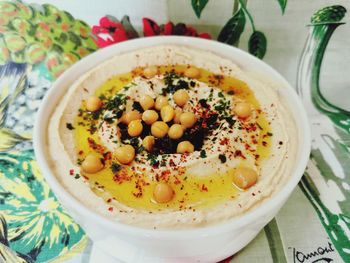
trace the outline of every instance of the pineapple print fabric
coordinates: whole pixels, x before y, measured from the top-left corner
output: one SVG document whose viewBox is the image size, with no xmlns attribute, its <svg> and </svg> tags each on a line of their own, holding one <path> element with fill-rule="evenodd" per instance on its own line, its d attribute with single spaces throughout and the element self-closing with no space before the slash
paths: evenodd
<svg viewBox="0 0 350 263">
<path fill-rule="evenodd" d="M 32 148 L 31 140 L 35 114 L 45 93 L 51 87 L 51 82 L 73 63 L 96 49 L 94 42 L 90 35 L 90 27 L 82 21 L 76 19 L 67 12 L 59 10 L 51 5 L 29 5 L 19 1 L 0 1 L 0 176 L 0 262 L 46 262 L 53 259 L 66 258 L 82 251 L 87 243 L 87 239 L 83 231 L 62 208 L 44 180 L 37 166 Z"/>
</svg>

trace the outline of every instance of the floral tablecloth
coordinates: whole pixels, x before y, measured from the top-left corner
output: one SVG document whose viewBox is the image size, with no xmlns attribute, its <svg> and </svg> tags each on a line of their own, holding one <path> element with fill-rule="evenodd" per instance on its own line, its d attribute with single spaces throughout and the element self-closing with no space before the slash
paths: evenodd
<svg viewBox="0 0 350 263">
<path fill-rule="evenodd" d="M 292 83 L 303 100 L 309 115 L 312 131 L 312 151 L 307 169 L 301 181 L 286 204 L 277 215 L 248 246 L 225 261 L 242 262 L 350 262 L 350 122 L 349 87 L 350 81 L 348 64 L 350 60 L 350 22 L 345 10 L 350 8 L 350 2 L 346 0 L 293 1 L 281 0 L 219 0 L 170 1 L 165 0 L 101 1 L 37 1 L 31 4 L 17 0 L 1 0 L 0 5 L 0 262 L 118 262 L 99 250 L 58 202 L 43 178 L 35 160 L 31 139 L 35 114 L 45 93 L 60 74 L 76 61 L 100 48 L 136 37 L 174 34 L 215 39 L 244 49 L 275 67 Z M 128 262 L 128 256 L 121 253 L 121 258 Z"/>
</svg>

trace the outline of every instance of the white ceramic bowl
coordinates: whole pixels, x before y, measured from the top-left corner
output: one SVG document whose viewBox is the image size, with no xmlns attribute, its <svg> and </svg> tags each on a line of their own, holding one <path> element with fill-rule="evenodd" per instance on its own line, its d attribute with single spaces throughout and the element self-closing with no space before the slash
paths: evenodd
<svg viewBox="0 0 350 263">
<path fill-rule="evenodd" d="M 54 192 L 69 213 L 83 228 L 96 245 L 120 260 L 127 262 L 156 262 L 157 260 L 175 262 L 213 262 L 221 260 L 237 252 L 251 241 L 259 232 L 277 213 L 286 201 L 299 181 L 307 164 L 310 151 L 310 131 L 305 111 L 295 91 L 281 75 L 269 66 L 260 60 L 239 49 L 214 41 L 185 37 L 166 36 L 137 39 L 128 41 L 102 49 L 83 59 L 70 68 L 60 76 L 46 95 L 39 110 L 34 130 L 34 147 L 37 160 L 44 176 Z M 296 164 L 288 181 L 279 192 L 267 201 L 240 217 L 212 226 L 187 230 L 154 230 L 135 227 L 114 222 L 101 216 L 83 205 L 61 186 L 48 165 L 47 153 L 47 128 L 50 116 L 54 110 L 58 102 L 72 83 L 87 71 L 104 61 L 120 53 L 160 44 L 179 44 L 210 51 L 233 61 L 245 70 L 254 71 L 264 74 L 286 88 L 280 90 L 280 94 L 285 98 L 296 123 L 299 141 Z"/>
</svg>

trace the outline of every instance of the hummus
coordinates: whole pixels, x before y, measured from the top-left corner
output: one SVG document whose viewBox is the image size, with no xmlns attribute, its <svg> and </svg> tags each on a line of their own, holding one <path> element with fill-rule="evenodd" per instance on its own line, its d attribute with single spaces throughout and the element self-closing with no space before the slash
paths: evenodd
<svg viewBox="0 0 350 263">
<path fill-rule="evenodd" d="M 166 45 L 143 49 L 118 55 L 92 69 L 74 82 L 57 106 L 49 121 L 48 149 L 52 170 L 65 188 L 84 205 L 110 219 L 127 224 L 150 228 L 187 228 L 204 226 L 224 221 L 241 215 L 267 200 L 280 189 L 288 178 L 295 162 L 297 138 L 294 122 L 278 93 L 279 86 L 268 79 L 243 70 L 232 62 L 212 53 L 183 46 Z M 156 103 L 149 108 L 158 114 L 157 122 L 165 123 L 170 128 L 176 124 L 183 129 L 176 138 L 167 129 L 163 135 L 157 134 L 152 124 L 145 123 L 142 99 L 146 96 Z M 92 173 L 84 169 L 84 162 L 90 154 L 98 157 L 101 167 Z M 174 112 L 170 120 L 165 120 L 163 108 L 157 110 L 157 101 L 162 96 L 166 99 L 166 103 Z M 161 202 L 155 192 L 158 184 L 168 185 L 171 197 Z M 126 116 L 131 111 L 138 112 L 136 126 L 142 129 L 134 134 Z M 125 145 L 132 146 L 134 152 L 131 161 L 122 162 L 130 155 L 119 151 Z M 88 101 L 92 96 L 99 99 L 100 104 L 96 110 L 88 110 Z M 180 117 L 183 112 L 195 117 L 195 123 L 187 126 Z M 249 106 L 248 116 L 240 116 L 237 109 L 242 104 Z M 254 176 L 247 178 L 236 172 L 244 166 Z M 145 147 L 144 141 L 147 136 L 153 137 L 151 148 Z M 179 144 L 185 141 L 191 147 L 181 150 Z M 180 89 L 186 96 L 175 98 Z M 155 72 L 151 75 L 146 74 L 146 70 L 151 68 Z M 190 69 L 195 69 L 195 74 L 187 74 Z M 185 100 L 184 106 L 176 100 Z"/>
</svg>

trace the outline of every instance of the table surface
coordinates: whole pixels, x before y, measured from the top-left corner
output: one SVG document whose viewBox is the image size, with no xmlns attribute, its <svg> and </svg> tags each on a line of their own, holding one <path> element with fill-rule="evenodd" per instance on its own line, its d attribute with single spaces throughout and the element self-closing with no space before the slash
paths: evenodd
<svg viewBox="0 0 350 263">
<path fill-rule="evenodd" d="M 161 24 L 171 21 L 193 25 L 199 32 L 209 32 L 215 40 L 222 27 L 232 15 L 233 0 L 210 0 L 198 20 L 188 0 L 131 0 L 80 1 L 76 0 L 36 1 L 30 5 L 25 2 L 8 0 L 0 2 L 0 214 L 0 262 L 116 262 L 112 258 L 100 251 L 77 224 L 67 215 L 45 182 L 36 164 L 31 142 L 33 121 L 37 109 L 43 96 L 57 76 L 76 60 L 98 49 L 90 35 L 91 26 L 99 24 L 99 19 L 108 14 L 120 19 L 127 14 L 137 30 L 142 32 L 142 17 L 149 17 Z M 299 91 L 304 91 L 303 99 L 309 115 L 312 132 L 312 153 L 304 177 L 279 213 L 250 244 L 227 261 L 238 262 L 323 262 L 350 262 L 350 111 L 349 96 L 350 74 L 348 64 L 350 60 L 350 17 L 347 13 L 340 21 L 329 21 L 311 26 L 310 18 L 316 11 L 326 7 L 338 5 L 324 10 L 323 14 L 340 15 L 340 5 L 350 10 L 349 0 L 288 1 L 283 16 L 277 0 L 248 0 L 248 9 L 253 17 L 256 28 L 264 33 L 267 39 L 267 51 L 263 60 L 278 70 Z M 237 46 L 248 51 L 248 42 L 253 29 L 247 23 Z M 69 34 L 66 27 L 56 27 L 57 21 L 53 19 L 57 14 L 65 20 L 70 22 Z M 67 42 L 62 42 L 62 32 L 72 36 Z M 322 48 L 327 47 L 321 64 L 315 57 L 323 55 Z M 55 38 L 50 40 L 49 31 L 55 26 Z M 314 90 L 316 94 L 312 101 L 308 95 Z M 36 31 L 30 31 L 30 25 L 38 25 Z M 64 59 L 60 59 L 55 52 L 59 52 Z M 327 45 L 326 34 L 331 37 Z M 52 4 L 49 9 L 44 3 Z M 320 76 L 316 73 L 321 66 Z M 62 11 L 68 11 L 72 17 Z"/>
</svg>

